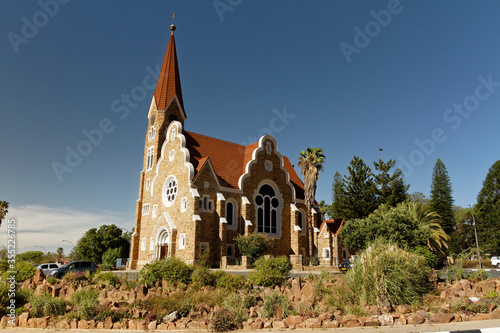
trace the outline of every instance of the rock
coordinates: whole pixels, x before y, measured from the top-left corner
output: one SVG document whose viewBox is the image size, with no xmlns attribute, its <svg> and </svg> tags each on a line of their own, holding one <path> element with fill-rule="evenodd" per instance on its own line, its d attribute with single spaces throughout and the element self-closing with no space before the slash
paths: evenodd
<svg viewBox="0 0 500 333">
<path fill-rule="evenodd" d="M 70 325 L 68 320 L 61 320 L 57 322 L 56 321 L 55 327 L 56 329 L 63 330 L 68 330 L 70 329 Z"/>
<path fill-rule="evenodd" d="M 322 321 L 329 320 L 333 320 L 335 317 L 332 313 L 328 312 L 324 312 L 326 313 L 321 313 L 318 317 L 318 319 Z"/>
<path fill-rule="evenodd" d="M 498 309 L 496 309 L 492 312 L 490 314 L 490 318 L 493 319 L 500 319 L 500 309 L 496 308 Z"/>
<path fill-rule="evenodd" d="M 379 321 L 381 326 L 392 326 L 394 323 L 394 317 L 393 319 L 392 315 L 386 314 L 382 314 L 384 315 L 380 315 L 378 318 Z"/>
<path fill-rule="evenodd" d="M 191 321 L 187 324 L 187 328 L 200 328 L 200 325 L 198 321 L 193 321 L 195 320 Z"/>
<path fill-rule="evenodd" d="M 405 315 L 401 315 L 400 320 L 401 325 L 407 325 L 407 317 Z"/>
<path fill-rule="evenodd" d="M 128 321 L 128 328 L 131 330 L 136 330 L 137 328 L 137 324 L 136 320 L 132 319 Z"/>
<path fill-rule="evenodd" d="M 118 322 L 114 322 L 116 323 L 113 323 L 112 329 L 121 329 L 122 323 Z"/>
<path fill-rule="evenodd" d="M 322 321 L 317 318 L 310 318 L 305 321 L 305 327 L 308 328 L 321 328 L 321 325 Z"/>
<path fill-rule="evenodd" d="M 175 323 L 173 322 L 169 322 L 167 325 L 167 330 L 176 330 L 177 328 Z"/>
<path fill-rule="evenodd" d="M 102 330 L 104 327 L 104 323 L 102 322 L 97 322 L 96 328 L 99 330 Z"/>
<path fill-rule="evenodd" d="M 300 278 L 294 278 L 292 281 L 290 291 L 291 295 L 293 295 L 296 299 L 300 300 L 301 294 L 301 287 Z"/>
<path fill-rule="evenodd" d="M 356 327 L 360 326 L 360 323 L 358 317 L 354 315 L 347 315 L 343 317 L 341 323 L 343 327 Z"/>
<path fill-rule="evenodd" d="M 59 297 L 60 295 L 60 294 L 62 287 L 60 284 L 55 284 L 52 289 L 52 297 Z"/>
<path fill-rule="evenodd" d="M 283 329 L 288 327 L 284 321 L 280 320 L 277 320 L 273 321 L 273 328 L 278 329 Z"/>
<path fill-rule="evenodd" d="M 474 321 L 479 321 L 488 320 L 490 319 L 490 315 L 488 314 L 477 314 L 471 319 Z"/>
<path fill-rule="evenodd" d="M 179 315 L 177 311 L 175 311 L 171 313 L 162 318 L 162 322 L 167 323 L 172 322 L 178 319 L 179 317 Z"/>
<path fill-rule="evenodd" d="M 273 323 L 268 321 L 266 323 L 265 321 L 263 328 L 266 329 L 272 329 L 273 327 Z"/>
<path fill-rule="evenodd" d="M 24 328 L 28 327 L 29 312 L 23 312 L 19 317 L 19 327 L 23 327 Z"/>
<path fill-rule="evenodd" d="M 87 321 L 85 320 L 80 320 L 78 323 L 78 329 L 86 329 L 90 328 L 87 326 L 89 326 Z"/>
<path fill-rule="evenodd" d="M 339 326 L 339 324 L 337 320 L 332 320 L 330 321 L 323 321 L 323 328 L 338 328 Z"/>
<path fill-rule="evenodd" d="M 314 301 L 315 297 L 315 287 L 313 283 L 311 282 L 306 282 L 301 289 L 301 299 L 303 300 L 310 301 Z"/>
<path fill-rule="evenodd" d="M 77 329 L 78 327 L 77 319 L 75 318 L 71 320 L 70 323 L 70 328 L 73 329 Z"/>
<path fill-rule="evenodd" d="M 425 318 L 422 316 L 418 314 L 411 314 L 407 319 L 407 323 L 410 325 L 416 325 L 421 324 L 425 322 Z"/>
<path fill-rule="evenodd" d="M 148 330 L 156 330 L 157 326 L 157 322 L 156 321 L 152 321 L 148 324 L 147 328 L 148 326 Z"/>
<path fill-rule="evenodd" d="M 157 325 L 156 329 L 162 331 L 167 330 L 167 324 L 163 323 L 161 323 Z"/>
<path fill-rule="evenodd" d="M 259 319 L 257 320 L 251 324 L 250 323 L 250 328 L 251 330 L 255 330 L 262 329 L 264 326 L 264 324 L 262 320 Z"/>
<path fill-rule="evenodd" d="M 373 317 L 368 317 L 364 318 L 363 323 L 365 324 L 362 326 L 380 326 L 380 322 L 376 316 L 371 316 Z"/>
<path fill-rule="evenodd" d="M 454 317 L 454 321 L 457 322 L 462 322 L 462 318 L 461 315 L 457 314 L 455 314 Z"/>
<path fill-rule="evenodd" d="M 103 328 L 106 329 L 112 329 L 113 325 L 112 319 L 111 316 L 108 316 L 105 321 L 104 324 Z"/>
<path fill-rule="evenodd" d="M 496 289 L 496 282 L 490 279 L 488 279 L 479 283 L 484 294 L 486 294 L 492 291 L 495 291 Z"/>
<path fill-rule="evenodd" d="M 451 289 L 455 291 L 459 291 L 464 290 L 462 282 L 457 280 L 456 282 L 455 280 L 451 287 Z M 470 281 L 469 284 L 470 286 Z M 462 281 L 464 281 L 463 279 Z M 465 281 L 467 281 L 466 279 Z M 468 289 L 470 289 L 469 287 Z"/>
<path fill-rule="evenodd" d="M 447 292 L 446 291 L 442 291 L 440 295 L 440 298 L 444 300 L 448 298 L 449 297 Z"/>
<path fill-rule="evenodd" d="M 295 328 L 303 322 L 301 316 L 300 316 L 296 315 L 298 316 L 291 316 L 287 317 L 284 321 L 290 329 L 291 328 Z"/>
<path fill-rule="evenodd" d="M 146 324 L 144 320 L 140 320 L 142 321 L 137 321 L 137 330 L 146 330 L 147 328 Z"/>
<path fill-rule="evenodd" d="M 450 323 L 453 319 L 454 321 L 454 315 L 452 314 L 447 314 L 439 313 L 437 314 L 432 314 L 430 318 L 431 322 L 434 323 Z"/>
<path fill-rule="evenodd" d="M 460 280 L 459 282 L 461 285 L 463 290 L 466 291 L 472 289 L 472 286 L 469 280 L 463 279 L 464 280 Z"/>
<path fill-rule="evenodd" d="M 88 324 L 88 329 L 96 329 L 96 321 L 93 319 L 89 321 Z"/>
<path fill-rule="evenodd" d="M 379 308 L 382 313 L 387 313 L 391 312 L 392 307 L 388 299 L 384 296 L 380 296 L 378 299 L 378 304 Z"/>
<path fill-rule="evenodd" d="M 41 284 L 45 279 L 45 275 L 42 271 L 41 269 L 37 269 L 36 273 L 35 274 L 32 278 L 35 284 Z"/>
<path fill-rule="evenodd" d="M 148 293 L 148 288 L 144 285 L 138 285 L 136 288 L 137 298 L 141 299 L 145 297 Z"/>
<path fill-rule="evenodd" d="M 410 305 L 406 304 L 402 304 L 402 305 L 397 306 L 397 311 L 402 314 L 412 313 L 412 309 Z"/>
</svg>

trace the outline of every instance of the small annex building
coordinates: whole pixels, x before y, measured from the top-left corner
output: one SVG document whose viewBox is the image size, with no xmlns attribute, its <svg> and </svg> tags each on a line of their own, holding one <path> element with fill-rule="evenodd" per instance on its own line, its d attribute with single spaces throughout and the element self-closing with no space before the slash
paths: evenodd
<svg viewBox="0 0 500 333">
<path fill-rule="evenodd" d="M 256 142 L 246 146 L 187 131 L 186 121 L 187 115 L 184 108 L 174 35 L 175 27 L 172 23 L 170 37 L 156 88 L 153 94 L 147 116 L 148 120 L 145 141 L 143 168 L 140 174 L 139 196 L 136 206 L 135 226 L 131 241 L 131 249 L 128 269 L 139 269 L 149 262 L 167 257 L 177 257 L 187 263 L 193 263 L 201 253 L 208 253 L 212 267 L 222 267 L 233 262 L 239 256 L 234 237 L 255 232 L 262 233 L 276 239 L 270 254 L 288 256 L 294 264 L 300 264 L 309 251 L 306 230 L 306 208 L 304 200 L 304 186 L 289 159 L 280 154 L 276 140 L 268 135 L 262 137 Z M 312 212 L 317 237 L 319 217 L 317 206 Z"/>
<path fill-rule="evenodd" d="M 343 245 L 339 238 L 339 232 L 345 221 L 345 219 L 338 219 L 323 220 L 319 228 L 319 233 L 317 241 L 318 252 L 320 260 L 320 265 L 325 266 L 339 266 L 343 262 L 348 260 L 350 256 L 348 249 Z"/>
</svg>

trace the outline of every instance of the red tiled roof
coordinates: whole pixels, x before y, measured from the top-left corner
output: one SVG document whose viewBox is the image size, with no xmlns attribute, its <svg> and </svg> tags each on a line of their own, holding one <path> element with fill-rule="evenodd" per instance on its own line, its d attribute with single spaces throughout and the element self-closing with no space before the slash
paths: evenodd
<svg viewBox="0 0 500 333">
<path fill-rule="evenodd" d="M 338 234 L 343 223 L 345 219 L 338 219 L 340 218 L 336 219 L 324 220 L 321 224 L 320 228 L 320 232 L 325 224 L 326 225 L 330 232 L 334 234 Z"/>
<path fill-rule="evenodd" d="M 207 158 L 209 158 L 221 186 L 238 189 L 238 180 L 245 172 L 245 168 L 247 164 L 252 158 L 253 151 L 258 148 L 258 142 L 246 146 L 187 131 L 183 131 L 186 138 L 186 147 L 190 153 L 190 161 L 194 166 L 196 176 L 203 166 Z M 292 183 L 295 189 L 297 199 L 304 199 L 304 193 L 303 184 L 287 157 L 283 156 L 284 166 L 288 172 Z"/>
<path fill-rule="evenodd" d="M 165 110 L 168 105 L 176 94 L 183 111 L 184 111 L 179 71 L 177 60 L 174 35 L 172 31 L 158 80 L 154 95 L 158 110 Z"/>
</svg>

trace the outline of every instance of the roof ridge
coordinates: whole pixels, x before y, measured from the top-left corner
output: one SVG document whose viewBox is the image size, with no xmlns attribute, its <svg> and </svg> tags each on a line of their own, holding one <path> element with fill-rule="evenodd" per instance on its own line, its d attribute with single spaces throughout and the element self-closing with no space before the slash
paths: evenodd
<svg viewBox="0 0 500 333">
<path fill-rule="evenodd" d="M 253 143 L 245 146 L 245 145 L 240 144 L 236 143 L 226 140 L 221 139 L 206 135 L 190 131 L 183 131 L 190 134 L 193 134 L 214 140 L 220 141 L 223 142 L 236 146 L 240 147 L 245 148 L 253 144 L 258 143 L 258 142 Z"/>
</svg>

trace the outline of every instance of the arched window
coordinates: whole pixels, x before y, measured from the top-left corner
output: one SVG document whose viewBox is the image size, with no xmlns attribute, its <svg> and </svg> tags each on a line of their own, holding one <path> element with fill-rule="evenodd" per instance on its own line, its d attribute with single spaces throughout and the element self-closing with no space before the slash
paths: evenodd
<svg viewBox="0 0 500 333">
<path fill-rule="evenodd" d="M 279 218 L 278 214 L 279 202 L 274 190 L 270 185 L 264 183 L 259 190 L 258 194 L 255 198 L 255 203 L 257 207 L 257 231 L 263 233 L 274 235 L 279 235 Z"/>
<path fill-rule="evenodd" d="M 305 217 L 303 212 L 299 210 L 297 215 L 298 219 L 298 225 L 301 229 L 302 233 L 306 232 L 305 231 L 305 224 L 304 217 Z"/>
<path fill-rule="evenodd" d="M 232 201 L 227 201 L 226 204 L 226 208 L 225 215 L 227 223 L 228 228 L 235 227 L 236 227 L 237 223 L 237 208 L 236 204 Z"/>
</svg>

